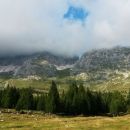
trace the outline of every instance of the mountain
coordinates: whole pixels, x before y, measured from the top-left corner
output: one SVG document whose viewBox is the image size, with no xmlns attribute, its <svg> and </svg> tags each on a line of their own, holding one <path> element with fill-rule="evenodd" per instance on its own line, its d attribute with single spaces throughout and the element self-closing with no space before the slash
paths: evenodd
<svg viewBox="0 0 130 130">
<path fill-rule="evenodd" d="M 55 81 L 55 79 L 59 82 L 62 87 L 67 86 L 69 82 L 75 80 L 79 83 L 81 83 L 82 82 L 85 87 L 89 87 L 94 90 L 104 91 L 108 91 L 119 90 L 125 94 L 130 88 L 130 48 L 128 47 L 114 47 L 116 48 L 106 49 L 102 49 L 94 50 L 84 53 L 80 58 L 76 57 L 71 57 L 59 56 L 52 54 L 48 52 L 37 53 L 30 55 L 25 55 L 10 57 L 1 57 L 0 60 L 0 77 L 2 77 L 1 83 L 2 81 L 3 85 L 5 82 L 3 83 L 3 77 L 7 78 L 8 82 L 12 84 L 13 83 L 19 86 L 19 85 L 23 84 L 23 80 L 29 80 L 24 84 L 29 86 L 30 84 L 30 79 L 31 81 L 31 86 L 35 85 L 33 81 L 34 79 L 39 80 L 38 83 L 42 85 L 42 81 L 38 79 L 40 79 L 43 77 L 47 77 L 47 86 L 49 86 L 49 83 L 48 85 L 50 79 L 48 77 L 59 77 L 57 78 L 53 78 Z"/>
<path fill-rule="evenodd" d="M 47 52 L 40 52 L 42 53 L 37 53 L 30 55 L 25 55 L 10 57 L 1 57 L 0 60 L 0 75 L 9 75 L 19 77 L 24 77 L 32 75 L 45 76 L 50 76 L 48 77 L 55 76 L 56 76 L 59 70 L 66 69 L 72 67 L 78 59 L 78 57 L 68 57 L 55 55 L 51 53 Z"/>
<path fill-rule="evenodd" d="M 8 75 L 16 77 L 25 77 L 34 75 L 39 76 L 46 77 L 61 76 L 59 77 L 66 76 L 71 76 L 75 75 L 78 76 L 77 79 L 80 79 L 80 75 L 84 79 L 88 78 L 89 76 L 89 79 L 100 80 L 109 79 L 114 72 L 120 71 L 125 72 L 130 70 L 130 48 L 128 47 L 114 47 L 116 48 L 106 49 L 102 49 L 94 50 L 84 53 L 80 58 L 76 57 L 67 57 L 63 56 L 55 55 L 51 53 L 47 52 L 36 53 L 31 55 L 25 55 L 10 57 L 1 57 L 0 60 L 0 76 L 4 76 Z"/>
<path fill-rule="evenodd" d="M 114 47 L 116 48 L 109 49 L 105 49 L 93 50 L 89 52 L 87 52 L 84 54 L 83 55 L 76 64 L 75 67 L 77 69 L 84 72 L 98 71 L 111 70 L 129 70 L 130 68 L 130 48 L 126 47 Z"/>
<path fill-rule="evenodd" d="M 75 79 L 80 81 L 84 81 L 86 87 L 87 86 L 96 86 L 97 84 L 98 88 L 100 85 L 102 89 L 102 86 L 115 86 L 111 84 L 118 84 L 118 87 L 122 80 L 122 86 L 126 86 L 126 84 L 129 84 L 130 74 L 130 48 L 128 47 L 113 47 L 115 48 L 106 49 L 102 49 L 94 50 L 84 53 L 76 63 L 72 69 L 72 74 L 75 75 Z M 125 81 L 127 82 L 124 82 Z"/>
</svg>

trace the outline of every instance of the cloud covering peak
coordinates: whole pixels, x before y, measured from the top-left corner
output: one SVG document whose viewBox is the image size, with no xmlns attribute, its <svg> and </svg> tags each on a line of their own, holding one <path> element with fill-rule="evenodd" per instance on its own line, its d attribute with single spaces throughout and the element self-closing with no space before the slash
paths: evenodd
<svg viewBox="0 0 130 130">
<path fill-rule="evenodd" d="M 40 51 L 50 51 L 54 53 L 66 55 L 78 55 L 90 49 L 109 47 L 115 46 L 117 45 L 121 45 L 125 46 L 130 45 L 130 36 L 129 38 L 130 30 L 130 1 L 126 0 L 65 0 L 6 0 L 0 0 L 0 54 L 3 55 L 12 53 L 16 54 L 25 53 L 30 53 Z"/>
</svg>

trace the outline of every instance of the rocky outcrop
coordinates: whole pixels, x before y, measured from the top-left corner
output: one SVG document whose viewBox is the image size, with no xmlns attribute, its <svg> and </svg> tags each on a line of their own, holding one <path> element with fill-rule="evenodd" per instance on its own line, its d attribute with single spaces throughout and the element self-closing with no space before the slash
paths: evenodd
<svg viewBox="0 0 130 130">
<path fill-rule="evenodd" d="M 43 52 L 41 53 L 37 53 L 30 55 L 23 56 L 5 57 L 1 57 L 0 60 L 0 75 L 11 75 L 9 74 L 19 77 L 26 77 L 32 75 L 45 76 L 49 77 L 56 76 L 57 74 L 58 68 L 65 68 L 69 66 L 69 67 L 73 65 L 78 59 L 78 57 L 68 57 L 55 55 L 48 52 Z"/>
<path fill-rule="evenodd" d="M 130 69 L 130 48 L 124 47 L 114 47 L 116 48 L 109 49 L 105 49 L 95 50 L 85 53 L 80 59 L 75 66 L 75 68 L 80 70 L 83 71 L 94 71 L 111 70 L 126 70 Z"/>
</svg>

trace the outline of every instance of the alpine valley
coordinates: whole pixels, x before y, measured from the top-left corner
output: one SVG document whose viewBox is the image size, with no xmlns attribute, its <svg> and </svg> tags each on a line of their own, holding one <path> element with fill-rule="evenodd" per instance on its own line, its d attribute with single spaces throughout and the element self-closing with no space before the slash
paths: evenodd
<svg viewBox="0 0 130 130">
<path fill-rule="evenodd" d="M 20 87 L 21 84 L 18 83 L 18 80 L 20 83 L 20 79 L 25 80 L 29 82 L 35 80 L 37 80 L 37 82 L 43 82 L 40 80 L 44 79 L 49 80 L 57 80 L 61 86 L 67 84 L 68 80 L 75 80 L 78 82 L 83 82 L 84 86 L 89 87 L 91 87 L 91 89 L 103 91 L 108 91 L 119 90 L 124 92 L 125 93 L 130 87 L 130 48 L 128 47 L 113 47 L 115 48 L 106 49 L 102 49 L 92 50 L 83 54 L 81 57 L 76 56 L 72 57 L 61 56 L 57 55 L 47 52 L 36 53 L 29 55 L 10 56 L 0 57 L 0 69 L 1 85 L 3 81 L 4 78 L 4 84 L 9 83 L 13 80 L 13 84 L 17 86 L 17 82 Z M 31 87 L 33 83 L 29 84 Z M 39 86 L 41 89 L 40 85 Z"/>
</svg>

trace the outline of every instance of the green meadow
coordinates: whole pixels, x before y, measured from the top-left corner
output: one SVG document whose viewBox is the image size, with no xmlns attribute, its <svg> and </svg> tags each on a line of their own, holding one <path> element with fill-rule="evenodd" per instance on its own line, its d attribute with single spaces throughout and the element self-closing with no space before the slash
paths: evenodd
<svg viewBox="0 0 130 130">
<path fill-rule="evenodd" d="M 84 117 L 80 116 L 76 117 L 62 117 L 53 115 L 31 114 L 32 115 L 26 114 L 10 114 L 4 113 L 0 114 L 0 129 L 3 130 L 130 130 L 130 115 L 123 116 L 119 117 Z"/>
</svg>

